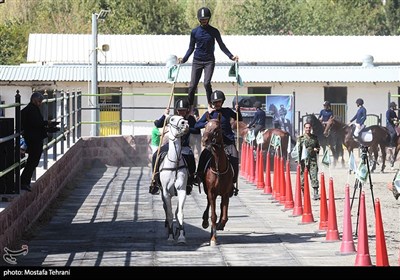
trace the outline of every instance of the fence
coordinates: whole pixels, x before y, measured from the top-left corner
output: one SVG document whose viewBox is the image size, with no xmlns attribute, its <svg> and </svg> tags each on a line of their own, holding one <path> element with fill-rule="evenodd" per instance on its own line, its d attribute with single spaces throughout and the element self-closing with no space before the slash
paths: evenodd
<svg viewBox="0 0 400 280">
<path fill-rule="evenodd" d="M 75 143 L 77 139 L 81 137 L 81 130 L 80 126 L 81 120 L 81 92 L 73 92 L 71 93 L 62 91 L 53 93 L 53 98 L 48 98 L 47 92 L 44 93 L 44 98 L 41 109 L 44 120 L 59 121 L 61 129 L 57 134 L 54 134 L 44 140 L 43 153 L 43 168 L 47 170 L 49 161 L 49 154 L 52 154 L 52 160 L 56 162 L 58 154 L 65 154 L 65 148 L 70 148 L 71 142 Z M 5 110 L 11 108 L 15 109 L 15 116 L 11 123 L 11 129 L 9 129 L 7 135 L 1 135 L 0 142 L 0 151 L 8 156 L 2 157 L 0 168 L 0 195 L 11 195 L 20 193 L 20 174 L 21 168 L 26 161 L 26 157 L 21 159 L 21 151 L 20 147 L 21 135 L 21 97 L 18 90 L 15 96 L 15 103 L 11 104 L 4 104 L 0 105 L 0 109 Z M 49 119 L 50 113 L 54 110 L 55 114 Z M 0 122 L 5 120 L 7 118 L 0 118 Z M 12 150 L 12 156 L 10 156 L 10 147 Z"/>
</svg>

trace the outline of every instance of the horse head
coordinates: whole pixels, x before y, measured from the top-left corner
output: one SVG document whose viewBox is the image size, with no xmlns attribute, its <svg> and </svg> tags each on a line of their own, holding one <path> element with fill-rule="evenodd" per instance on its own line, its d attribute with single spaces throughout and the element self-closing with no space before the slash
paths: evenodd
<svg viewBox="0 0 400 280">
<path fill-rule="evenodd" d="M 214 146 L 223 145 L 223 134 L 221 124 L 221 114 L 218 114 L 218 118 L 216 119 L 210 119 L 208 113 L 207 115 L 207 119 L 208 121 L 205 127 L 204 134 L 203 132 L 202 142 L 205 147 L 210 147 Z"/>
<path fill-rule="evenodd" d="M 186 120 L 181 116 L 173 115 L 175 116 L 168 116 L 166 121 L 169 128 L 169 138 L 172 140 L 181 137 L 189 131 L 189 124 L 187 120 Z"/>
</svg>

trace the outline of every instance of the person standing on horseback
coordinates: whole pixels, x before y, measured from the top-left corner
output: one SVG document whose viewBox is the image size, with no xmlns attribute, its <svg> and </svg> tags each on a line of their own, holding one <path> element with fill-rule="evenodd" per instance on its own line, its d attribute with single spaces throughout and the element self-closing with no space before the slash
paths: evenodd
<svg viewBox="0 0 400 280">
<path fill-rule="evenodd" d="M 254 104 L 255 109 L 256 107 L 256 111 L 252 120 L 247 126 L 247 128 L 251 128 L 254 124 L 254 135 L 257 136 L 258 132 L 265 129 L 266 120 L 266 116 L 265 112 L 261 107 L 261 102 L 257 101 Z"/>
<path fill-rule="evenodd" d="M 175 103 L 175 108 L 177 115 L 184 117 L 184 119 L 188 121 L 189 125 L 189 132 L 182 137 L 182 154 L 185 161 L 187 165 L 189 175 L 186 188 L 187 195 L 190 195 L 192 188 L 196 166 L 194 155 L 192 150 L 189 144 L 190 142 L 190 134 L 200 134 L 200 129 L 194 127 L 196 123 L 196 119 L 190 113 L 190 108 L 189 103 L 187 99 L 180 99 Z M 160 189 L 159 174 L 159 167 L 161 160 L 168 152 L 169 146 L 168 142 L 160 148 L 158 163 L 149 189 L 149 193 L 154 194 L 158 194 Z M 155 126 L 159 128 L 163 127 L 165 119 L 169 114 L 169 108 L 165 110 L 165 114 L 158 119 L 154 121 Z M 156 161 L 157 151 L 153 154 L 152 161 L 152 170 L 154 170 L 154 166 Z"/>
<path fill-rule="evenodd" d="M 349 125 L 351 125 L 355 120 L 356 124 L 356 127 L 354 132 L 354 136 L 357 137 L 358 137 L 360 131 L 365 127 L 364 123 L 366 119 L 367 113 L 366 109 L 363 105 L 364 103 L 363 99 L 359 98 L 356 101 L 357 107 L 359 107 L 357 112 L 355 116 L 351 119 Z"/>
<path fill-rule="evenodd" d="M 235 135 L 230 123 L 232 117 L 235 121 L 237 117 L 237 113 L 230 108 L 222 107 L 225 100 L 225 96 L 223 92 L 219 90 L 215 90 L 211 96 L 211 102 L 214 110 L 210 113 L 209 112 L 205 112 L 195 125 L 195 128 L 201 129 L 205 127 L 207 123 L 207 116 L 211 119 L 217 119 L 219 114 L 221 114 L 221 125 L 223 133 L 223 138 L 225 151 L 234 170 L 234 176 L 233 180 L 234 186 L 237 181 L 239 168 L 238 150 L 235 145 Z M 199 184 L 204 181 L 204 175 L 207 163 L 212 156 L 211 151 L 206 148 L 202 152 L 199 160 L 195 182 Z M 235 109 L 236 109 L 238 113 L 238 120 L 241 121 L 243 120 L 238 104 Z M 235 188 L 234 194 L 237 195 L 237 186 Z"/>
<path fill-rule="evenodd" d="M 311 180 L 311 184 L 313 188 L 313 199 L 318 201 L 319 197 L 318 190 L 319 190 L 318 171 L 318 154 L 320 149 L 320 145 L 317 136 L 311 133 L 312 127 L 311 123 L 307 122 L 304 125 L 304 134 L 300 136 L 297 140 L 298 150 L 298 154 L 300 158 L 301 174 L 301 185 L 302 191 L 304 188 L 304 171 L 306 167 L 308 169 Z M 305 148 L 306 152 L 302 150 Z M 302 158 L 304 154 L 306 157 Z"/>
<path fill-rule="evenodd" d="M 331 109 L 331 105 L 329 101 L 326 101 L 323 103 L 324 109 L 321 110 L 319 115 L 319 119 L 324 126 L 325 126 L 328 120 L 332 117 L 333 117 L 333 111 Z"/>
<path fill-rule="evenodd" d="M 188 96 L 189 102 L 193 110 L 194 96 L 203 71 L 204 69 L 204 85 L 209 106 L 209 110 L 211 110 L 211 98 L 212 90 L 211 81 L 215 66 L 215 58 L 214 54 L 215 48 L 215 42 L 216 40 L 221 50 L 233 61 L 238 61 L 238 57 L 232 54 L 225 45 L 223 41 L 219 30 L 209 24 L 209 21 L 211 17 L 211 13 L 210 9 L 206 7 L 201 7 L 196 14 L 200 25 L 191 31 L 189 47 L 184 57 L 178 59 L 178 63 L 185 63 L 194 51 L 194 55 L 192 65 L 191 79 Z"/>
<path fill-rule="evenodd" d="M 390 136 L 390 146 L 395 147 L 396 145 L 396 138 L 397 136 L 396 127 L 398 124 L 398 119 L 397 115 L 395 111 L 397 106 L 395 102 L 391 102 L 389 106 L 389 108 L 386 112 L 386 127 L 388 128 Z"/>
</svg>

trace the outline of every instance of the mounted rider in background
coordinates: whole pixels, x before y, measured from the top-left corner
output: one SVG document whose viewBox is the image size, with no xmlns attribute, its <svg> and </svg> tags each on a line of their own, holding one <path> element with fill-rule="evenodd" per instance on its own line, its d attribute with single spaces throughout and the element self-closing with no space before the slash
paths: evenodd
<svg viewBox="0 0 400 280">
<path fill-rule="evenodd" d="M 364 123 L 366 119 L 367 113 L 366 108 L 362 105 L 364 105 L 364 103 L 363 99 L 359 98 L 356 101 L 356 102 L 358 109 L 357 113 L 356 114 L 350 121 L 349 125 L 351 125 L 355 120 L 356 129 L 355 127 L 354 135 L 357 139 L 358 136 L 360 131 L 365 127 Z"/>
<path fill-rule="evenodd" d="M 324 128 L 328 120 L 332 117 L 333 117 L 333 111 L 331 109 L 331 105 L 329 101 L 326 101 L 323 103 L 324 109 L 321 110 L 319 115 L 319 119 L 324 126 Z"/>
<path fill-rule="evenodd" d="M 396 140 L 397 136 L 396 127 L 398 124 L 398 119 L 397 115 L 395 111 L 397 107 L 396 103 L 395 102 L 391 102 L 389 106 L 389 108 L 386 112 L 386 127 L 388 128 L 390 136 L 390 146 L 395 147 L 396 145 Z"/>
<path fill-rule="evenodd" d="M 257 101 L 254 103 L 254 107 L 256 107 L 256 111 L 252 120 L 247 126 L 247 128 L 251 128 L 254 124 L 254 135 L 257 136 L 258 132 L 265 129 L 266 120 L 266 116 L 265 112 L 261 107 L 261 102 Z"/>
</svg>

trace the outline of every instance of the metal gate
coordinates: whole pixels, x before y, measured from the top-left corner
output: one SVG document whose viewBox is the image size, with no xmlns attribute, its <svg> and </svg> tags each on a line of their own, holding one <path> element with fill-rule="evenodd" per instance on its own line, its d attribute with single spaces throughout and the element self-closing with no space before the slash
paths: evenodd
<svg viewBox="0 0 400 280">
<path fill-rule="evenodd" d="M 119 135 L 121 134 L 120 124 L 121 122 L 121 105 L 117 103 L 107 103 L 103 104 L 99 104 L 100 106 L 100 136 Z"/>
</svg>

